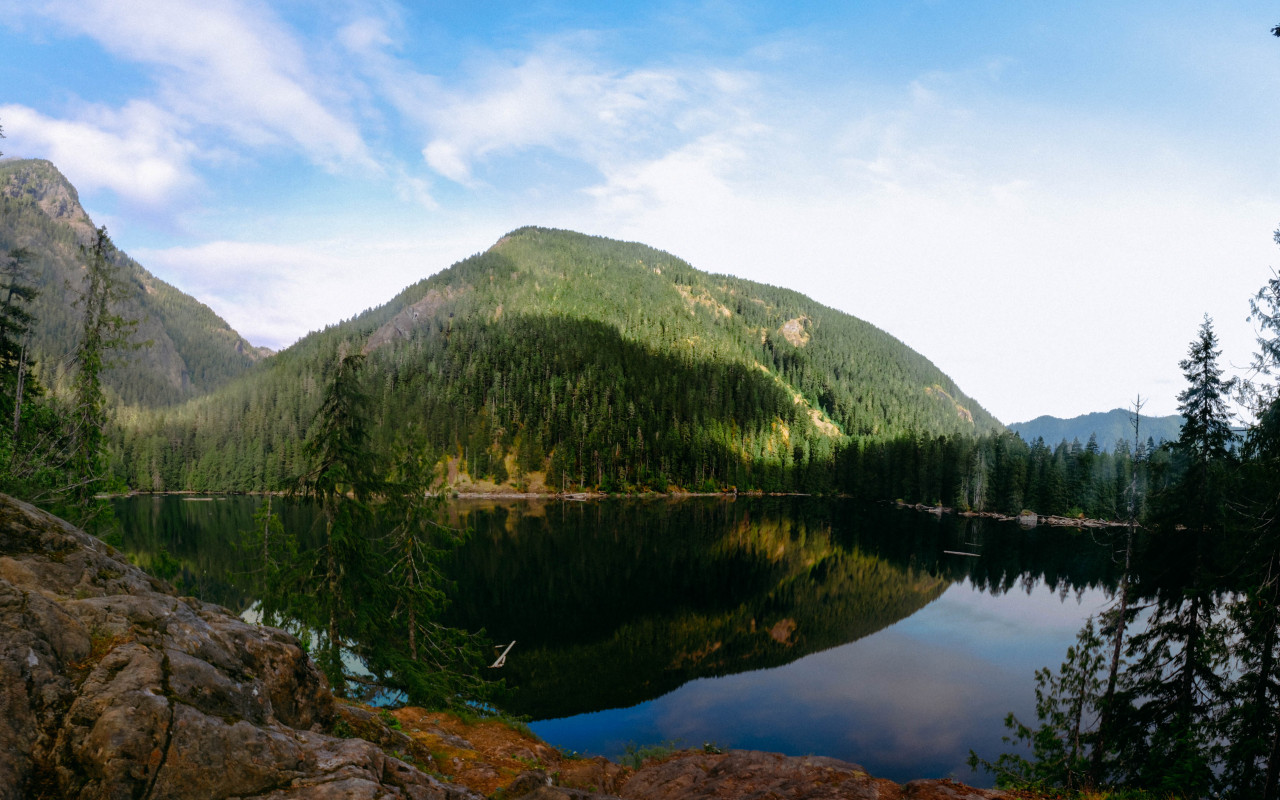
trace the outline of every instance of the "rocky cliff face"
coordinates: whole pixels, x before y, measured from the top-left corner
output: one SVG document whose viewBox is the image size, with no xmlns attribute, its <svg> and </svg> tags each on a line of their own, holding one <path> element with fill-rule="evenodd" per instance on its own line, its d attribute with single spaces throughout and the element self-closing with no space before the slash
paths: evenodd
<svg viewBox="0 0 1280 800">
<path fill-rule="evenodd" d="M 140 349 L 118 353 L 119 362 L 103 374 L 108 389 L 128 404 L 159 405 L 177 402 L 211 391 L 240 375 L 268 354 L 252 346 L 207 306 L 160 279 L 120 251 L 111 256 L 123 285 L 123 294 L 113 302 L 113 313 L 139 323 L 132 341 L 150 343 Z M 83 319 L 73 304 L 84 285 L 86 258 L 81 248 L 92 242 L 96 227 L 81 205 L 76 189 L 49 161 L 29 159 L 0 159 L 0 254 L 20 247 L 29 253 L 27 280 L 41 291 L 28 308 L 35 318 L 32 333 L 32 350 L 37 361 L 50 369 L 75 347 Z"/>
<path fill-rule="evenodd" d="M 108 545 L 29 505 L 0 494 L 0 800 L 187 798 L 262 800 L 410 798 L 414 800 L 478 800 L 486 795 L 514 800 L 665 800 L 679 798 L 862 798 L 866 800 L 980 800 L 1006 796 L 945 781 L 918 781 L 903 786 L 872 778 L 855 765 L 826 758 L 795 758 L 749 751 L 680 753 L 633 771 L 602 759 L 569 758 L 527 734 L 492 722 L 470 723 L 416 709 L 399 709 L 393 717 L 335 703 L 324 680 L 296 639 L 282 631 L 246 623 L 226 609 L 174 594 L 171 588 L 134 567 Z M 364 738 L 340 738 L 327 732 L 338 729 Z"/>
<path fill-rule="evenodd" d="M 28 169 L 11 173 L 0 184 L 0 194 L 13 198 L 29 197 L 55 222 L 65 223 L 76 231 L 82 243 L 87 244 L 92 236 L 94 226 L 80 203 L 77 191 L 67 182 L 50 162 L 43 160 L 31 160 Z"/>
</svg>

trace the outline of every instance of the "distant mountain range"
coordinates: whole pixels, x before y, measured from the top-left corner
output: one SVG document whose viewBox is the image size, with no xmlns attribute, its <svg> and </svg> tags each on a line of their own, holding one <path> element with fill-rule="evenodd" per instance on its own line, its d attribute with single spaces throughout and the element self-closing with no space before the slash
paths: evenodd
<svg viewBox="0 0 1280 800">
<path fill-rule="evenodd" d="M 155 406 L 180 402 L 218 388 L 240 374 L 269 352 L 255 348 L 205 305 L 151 274 L 121 251 L 114 254 L 127 284 L 127 294 L 119 309 L 124 317 L 140 321 L 134 340 L 150 345 L 122 355 L 122 362 L 103 375 L 107 390 L 117 402 Z M 33 349 L 44 384 L 57 387 L 67 369 L 80 332 L 79 312 L 72 306 L 86 274 L 81 248 L 90 241 L 96 228 L 82 207 L 76 190 L 48 160 L 0 160 L 0 254 L 22 246 L 32 253 L 31 276 L 41 292 L 31 309 L 38 321 L 33 330 Z"/>
<path fill-rule="evenodd" d="M 1066 419 L 1045 415 L 1027 422 L 1013 423 L 1006 427 L 1019 434 L 1024 441 L 1030 442 L 1041 436 L 1050 447 L 1064 441 L 1076 440 L 1086 445 L 1090 436 L 1096 436 L 1099 447 L 1105 451 L 1113 451 L 1116 442 L 1122 440 L 1132 443 L 1134 435 L 1130 411 L 1118 408 L 1107 412 L 1097 412 Z M 1139 435 L 1144 443 L 1149 437 L 1157 444 L 1163 441 L 1174 441 L 1178 438 L 1183 421 L 1180 415 L 1153 417 L 1143 415 L 1140 420 Z"/>
</svg>

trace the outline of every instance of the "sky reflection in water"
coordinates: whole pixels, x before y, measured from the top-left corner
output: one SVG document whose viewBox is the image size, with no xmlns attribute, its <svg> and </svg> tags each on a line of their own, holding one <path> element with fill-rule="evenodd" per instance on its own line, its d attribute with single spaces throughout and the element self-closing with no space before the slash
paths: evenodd
<svg viewBox="0 0 1280 800">
<path fill-rule="evenodd" d="M 453 564 L 455 610 L 468 613 L 452 624 L 487 630 L 495 643 L 519 642 L 502 676 L 516 689 L 503 707 L 537 717 L 562 717 L 579 709 L 616 708 L 532 724 L 552 744 L 584 752 L 618 755 L 628 746 L 669 741 L 832 756 L 862 764 L 871 774 L 896 780 L 954 775 L 969 782 L 990 783 L 963 764 L 971 747 L 989 759 L 1002 751 L 1003 717 L 1010 711 L 1033 721 L 1035 669 L 1059 665 L 1083 621 L 1106 606 L 1103 590 L 1063 598 L 1037 578 L 1026 592 L 1027 576 L 1047 576 L 1062 586 L 1114 586 L 1116 562 L 1109 542 L 1063 530 L 1039 530 L 808 498 L 748 498 L 732 501 L 698 498 L 681 502 L 607 501 L 596 503 L 454 505 L 458 525 L 474 532 Z M 147 567 L 161 547 L 179 561 L 184 591 L 230 607 L 245 608 L 253 602 L 243 557 L 230 546 L 251 523 L 257 498 L 229 498 L 195 504 L 173 496 L 118 501 L 127 553 Z M 287 525 L 302 535 L 314 530 L 312 509 L 281 502 Z M 794 649 L 776 643 L 773 625 L 795 625 Z M 979 551 L 980 559 L 950 555 L 953 548 Z M 1005 594 L 991 594 L 977 586 L 1012 586 Z M 800 656 L 786 666 L 750 670 Z"/>
<path fill-rule="evenodd" d="M 1003 719 L 1010 710 L 1024 720 L 1034 720 L 1034 670 L 1044 666 L 1058 667 L 1084 620 L 1106 607 L 1105 593 L 1095 589 L 1063 598 L 1044 585 L 996 596 L 979 591 L 966 581 L 951 586 L 940 598 L 912 616 L 862 640 L 808 656 L 783 667 L 693 681 L 666 695 L 636 706 L 532 723 L 534 731 L 555 745 L 586 753 L 616 755 L 624 752 L 628 743 L 643 745 L 674 740 L 687 747 L 709 742 L 725 747 L 832 756 L 861 764 L 873 775 L 899 781 L 925 777 L 952 777 L 980 785 L 990 785 L 990 776 L 972 773 L 965 763 L 970 747 L 989 759 L 1005 749 Z"/>
</svg>

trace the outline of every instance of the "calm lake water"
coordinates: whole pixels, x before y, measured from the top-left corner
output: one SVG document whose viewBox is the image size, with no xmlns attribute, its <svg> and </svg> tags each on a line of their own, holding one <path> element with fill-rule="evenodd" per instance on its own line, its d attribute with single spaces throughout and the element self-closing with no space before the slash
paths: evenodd
<svg viewBox="0 0 1280 800">
<path fill-rule="evenodd" d="M 449 623 L 486 632 L 495 643 L 517 642 L 500 674 L 513 689 L 503 707 L 531 718 L 534 731 L 556 746 L 590 754 L 620 755 L 630 746 L 669 742 L 831 756 L 859 763 L 874 775 L 895 780 L 948 776 L 983 786 L 991 782 L 965 765 L 970 748 L 989 759 L 1001 752 L 1006 713 L 1034 721 L 1034 670 L 1059 664 L 1086 618 L 1104 609 L 1118 573 L 1107 536 L 1064 529 L 1022 530 L 1015 525 L 813 498 L 691 498 L 575 501 L 456 501 L 447 508 L 449 523 L 470 532 L 446 569 L 456 585 Z M 144 496 L 117 501 L 126 552 L 145 567 L 162 546 L 180 561 L 186 590 L 242 612 L 250 606 L 232 544 L 262 499 L 234 496 L 207 500 Z M 315 534 L 310 509 L 275 501 L 287 524 L 305 539 Z"/>
</svg>

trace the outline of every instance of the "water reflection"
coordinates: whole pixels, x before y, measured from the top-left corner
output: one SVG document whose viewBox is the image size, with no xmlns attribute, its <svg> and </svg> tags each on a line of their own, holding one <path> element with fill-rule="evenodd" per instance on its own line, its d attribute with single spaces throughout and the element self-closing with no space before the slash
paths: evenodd
<svg viewBox="0 0 1280 800">
<path fill-rule="evenodd" d="M 471 533 L 447 566 L 454 601 L 447 624 L 488 632 L 495 642 L 518 641 L 501 674 L 512 689 L 503 706 L 541 721 L 533 727 L 553 743 L 574 749 L 616 755 L 629 743 L 670 740 L 846 757 L 885 777 L 970 776 L 963 762 L 970 746 L 985 755 L 999 751 L 1004 713 L 1031 714 L 1033 669 L 1058 662 L 1084 618 L 1099 607 L 1118 574 L 1110 543 L 1092 534 L 1056 529 L 1023 531 L 1012 525 L 812 498 L 693 498 L 684 500 L 526 501 L 459 501 L 448 506 L 448 522 Z M 116 504 L 125 532 L 123 549 L 144 566 L 165 565 L 161 552 L 171 557 L 186 591 L 241 611 L 253 603 L 249 565 L 232 545 L 251 524 L 258 498 L 137 497 Z M 308 507 L 276 501 L 287 526 L 305 542 L 314 536 L 314 515 Z"/>
<path fill-rule="evenodd" d="M 1064 599 L 1043 583 L 1029 594 L 990 595 L 966 581 L 951 586 L 941 597 L 917 613 L 864 639 L 811 655 L 779 668 L 693 681 L 660 698 L 636 706 L 534 723 L 535 732 L 563 746 L 582 751 L 614 754 L 623 752 L 629 742 L 681 741 L 692 747 L 711 740 L 720 746 L 827 755 L 859 763 L 875 775 L 901 781 L 922 777 L 954 777 L 976 785 L 989 785 L 990 776 L 972 773 L 964 762 L 970 748 L 990 758 L 1002 751 L 1003 719 L 1008 711 L 1035 718 L 1030 676 L 1035 668 L 1060 661 L 1065 644 L 1073 639 L 1081 621 L 1103 605 L 1105 594 L 1097 589 Z"/>
</svg>

